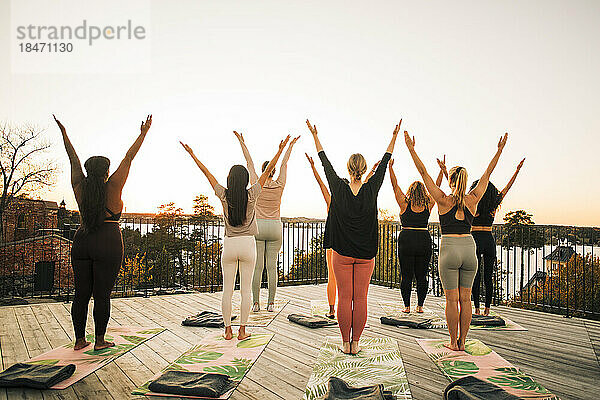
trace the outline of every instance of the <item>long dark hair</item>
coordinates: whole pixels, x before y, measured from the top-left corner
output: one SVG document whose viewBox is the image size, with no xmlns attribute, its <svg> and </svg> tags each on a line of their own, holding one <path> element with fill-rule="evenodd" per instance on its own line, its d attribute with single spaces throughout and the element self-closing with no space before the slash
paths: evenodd
<svg viewBox="0 0 600 400">
<path fill-rule="evenodd" d="M 502 201 L 502 195 L 495 186 L 490 182 L 489 182 L 486 190 L 479 202 L 477 206 L 477 214 L 480 215 L 493 216 L 500 205 Z M 469 189 L 472 190 L 478 185 L 479 180 L 475 180 Z"/>
<path fill-rule="evenodd" d="M 246 216 L 248 197 L 247 187 L 249 180 L 249 174 L 246 168 L 241 165 L 233 165 L 230 170 L 227 179 L 227 188 L 225 192 L 228 209 L 227 216 L 230 226 L 239 226 L 244 223 Z"/>
<path fill-rule="evenodd" d="M 80 211 L 82 227 L 86 232 L 93 232 L 102 224 L 105 218 L 106 200 L 106 184 L 110 163 L 108 158 L 100 156 L 95 156 L 89 158 L 84 165 L 87 174 L 82 183 L 82 195 L 80 207 Z"/>
</svg>

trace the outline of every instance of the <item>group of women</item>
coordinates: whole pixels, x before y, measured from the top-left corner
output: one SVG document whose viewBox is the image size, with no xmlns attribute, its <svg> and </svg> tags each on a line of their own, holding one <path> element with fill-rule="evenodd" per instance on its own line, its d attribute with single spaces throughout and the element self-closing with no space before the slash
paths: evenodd
<svg viewBox="0 0 600 400">
<path fill-rule="evenodd" d="M 397 124 L 385 153 L 364 178 L 367 168 L 366 160 L 360 153 L 352 154 L 347 163 L 349 179 L 341 178 L 336 172 L 322 147 L 316 127 L 306 120 L 325 173 L 327 185 L 322 181 L 311 157 L 306 155 L 325 200 L 328 212 L 324 236 L 329 277 L 327 296 L 330 308 L 327 316 L 334 318 L 336 294 L 338 298 L 337 316 L 343 343 L 342 352 L 353 355 L 360 351 L 359 341 L 367 319 L 367 295 L 378 246 L 377 198 L 388 168 L 395 196 L 401 211 L 402 229 L 398 238 L 398 255 L 402 272 L 401 291 L 406 313 L 410 312 L 410 301 L 413 276 L 417 283 L 417 312 L 422 313 L 428 286 L 427 276 L 433 244 L 428 231 L 428 220 L 432 209 L 437 203 L 442 234 L 439 256 L 439 274 L 446 297 L 446 316 L 450 337 L 447 347 L 453 350 L 463 350 L 472 315 L 471 300 L 472 290 L 477 313 L 479 310 L 479 281 L 482 268 L 486 293 L 484 314 L 488 314 L 492 296 L 492 272 L 495 262 L 495 246 L 491 231 L 495 211 L 513 183 L 522 165 L 522 161 L 505 189 L 500 192 L 488 181 L 507 142 L 507 134 L 501 137 L 495 154 L 483 175 L 467 190 L 467 170 L 459 165 L 446 172 L 445 159 L 437 161 L 441 169 L 435 183 L 415 151 L 415 140 L 404 130 L 406 146 L 423 180 L 412 183 L 405 194 L 399 187 L 391 158 L 402 121 Z M 281 141 L 273 158 L 262 165 L 262 174 L 258 176 L 242 134 L 234 131 L 248 166 L 234 165 L 229 171 L 226 187 L 221 185 L 186 143 L 180 143 L 206 177 L 223 206 L 225 233 L 221 258 L 223 281 L 222 309 L 226 339 L 234 338 L 231 326 L 232 298 L 238 268 L 241 294 L 239 340 L 249 337 L 246 327 L 250 311 L 260 311 L 260 289 L 263 271 L 266 266 L 269 288 L 267 310 L 273 312 L 277 282 L 277 260 L 282 242 L 280 207 L 287 171 L 287 163 L 298 137 L 291 139 L 289 135 Z M 85 162 L 86 175 L 62 124 L 57 120 L 71 164 L 71 182 L 83 221 L 73 241 L 72 256 L 75 286 L 72 316 L 76 337 L 75 350 L 86 347 L 85 328 L 89 299 L 94 295 L 95 348 L 99 349 L 115 345 L 104 338 L 110 312 L 110 294 L 122 263 L 123 245 L 118 222 L 123 206 L 121 195 L 131 165 L 152 123 L 151 114 L 141 125 L 138 137 L 115 172 L 109 176 L 109 160 L 104 157 L 92 157 Z M 440 186 L 445 175 L 452 191 L 447 196 Z M 278 176 L 274 179 L 276 165 L 287 145 Z"/>
</svg>

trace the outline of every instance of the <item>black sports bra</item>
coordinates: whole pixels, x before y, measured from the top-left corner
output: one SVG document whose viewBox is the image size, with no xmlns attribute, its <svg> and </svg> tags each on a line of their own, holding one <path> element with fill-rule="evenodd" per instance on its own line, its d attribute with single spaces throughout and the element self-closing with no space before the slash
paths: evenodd
<svg viewBox="0 0 600 400">
<path fill-rule="evenodd" d="M 119 221 L 121 216 L 122 212 L 116 213 L 118 214 L 113 213 L 110 209 L 106 207 L 106 211 L 111 215 L 107 217 L 105 217 L 105 221 Z"/>
<path fill-rule="evenodd" d="M 429 208 L 426 206 L 423 211 L 417 213 L 412 210 L 410 200 L 406 209 L 400 216 L 401 223 L 402 227 L 411 228 L 427 228 L 430 214 Z"/>
<path fill-rule="evenodd" d="M 468 234 L 471 232 L 471 228 L 474 216 L 473 215 L 466 206 L 463 208 L 464 212 L 464 219 L 460 220 L 456 218 L 456 213 L 458 209 L 458 205 L 455 205 L 451 210 L 444 214 L 439 214 L 439 221 L 441 226 L 442 234 Z"/>
</svg>

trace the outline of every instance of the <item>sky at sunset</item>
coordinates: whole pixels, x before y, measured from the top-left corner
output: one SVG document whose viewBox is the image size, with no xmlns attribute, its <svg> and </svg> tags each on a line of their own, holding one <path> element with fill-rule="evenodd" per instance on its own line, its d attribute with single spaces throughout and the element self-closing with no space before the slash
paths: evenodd
<svg viewBox="0 0 600 400">
<path fill-rule="evenodd" d="M 438 174 L 435 158 L 446 154 L 448 166 L 461 165 L 467 168 L 470 182 L 480 177 L 494 153 L 500 135 L 509 132 L 508 143 L 491 180 L 502 189 L 520 160 L 526 156 L 525 166 L 498 214 L 497 223 L 508 210 L 524 209 L 533 214 L 536 223 L 600 226 L 600 140 L 600 1 L 569 1 L 535 0 L 523 2 L 489 1 L 261 1 L 257 2 L 203 1 L 146 1 L 148 55 L 138 59 L 140 73 L 125 73 L 108 68 L 96 73 L 23 73 L 11 70 L 11 1 L 0 0 L 0 50 L 6 59 L 0 66 L 0 121 L 18 124 L 33 123 L 44 129 L 53 146 L 49 155 L 61 168 L 54 186 L 42 196 L 47 200 L 66 201 L 69 208 L 76 207 L 70 186 L 68 160 L 52 112 L 63 122 L 82 161 L 93 155 L 107 155 L 115 168 L 139 132 L 139 125 L 146 114 L 153 113 L 153 125 L 133 165 L 123 196 L 127 212 L 154 212 L 160 204 L 172 201 L 190 213 L 195 194 L 206 193 L 220 214 L 222 209 L 205 178 L 177 142 L 185 140 L 223 185 L 231 165 L 245 162 L 232 130 L 242 131 L 257 166 L 272 157 L 285 134 L 301 135 L 288 164 L 288 176 L 281 212 L 283 216 L 326 217 L 325 204 L 303 153 L 308 151 L 319 165 L 305 118 L 317 125 L 323 146 L 340 176 L 347 176 L 345 164 L 350 154 L 361 151 L 370 166 L 383 155 L 397 121 L 416 138 L 416 149 L 432 175 Z M 394 154 L 396 174 L 403 189 L 419 177 L 402 139 L 398 141 Z M 387 175 L 379 197 L 379 207 L 399 213 Z M 134 9 L 124 17 L 136 20 Z"/>
</svg>

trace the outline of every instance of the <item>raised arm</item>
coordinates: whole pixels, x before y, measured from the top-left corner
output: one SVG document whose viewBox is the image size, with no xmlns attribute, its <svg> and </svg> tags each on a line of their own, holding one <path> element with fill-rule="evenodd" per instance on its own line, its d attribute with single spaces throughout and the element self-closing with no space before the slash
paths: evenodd
<svg viewBox="0 0 600 400">
<path fill-rule="evenodd" d="M 291 154 L 293 146 L 297 142 L 300 137 L 299 135 L 291 140 L 287 150 L 284 155 L 280 166 L 280 171 L 278 176 L 277 181 L 281 183 L 285 183 L 287 175 L 287 164 Z"/>
<path fill-rule="evenodd" d="M 506 144 L 508 136 L 508 133 L 506 133 L 499 139 L 497 150 L 484 173 L 476 186 L 470 193 L 476 197 L 477 201 L 479 201 L 485 192 L 487 188 L 491 174 L 495 168 L 502 152 Z"/>
<path fill-rule="evenodd" d="M 248 172 L 249 170 L 250 182 L 253 184 L 257 182 L 258 178 L 252 158 L 246 145 L 242 134 L 237 132 L 238 131 L 233 131 L 240 144 L 243 154 L 247 164 Z"/>
<path fill-rule="evenodd" d="M 53 117 L 59 128 L 61 132 L 64 144 L 67 154 L 69 158 L 71 169 L 71 182 L 73 189 L 80 184 L 83 180 L 85 176 L 84 176 L 80 161 L 78 156 L 76 152 L 67 135 L 65 127 L 62 124 L 53 114 Z"/>
<path fill-rule="evenodd" d="M 422 177 L 425 185 L 428 191 L 436 202 L 439 203 L 445 199 L 446 197 L 445 193 L 437 186 L 431 177 L 428 173 L 425 166 L 417 154 L 414 148 L 415 143 L 414 136 L 412 139 L 409 135 L 407 131 L 404 131 L 405 142 L 410 153 L 414 163 L 418 171 Z"/>
<path fill-rule="evenodd" d="M 438 164 L 440 167 L 440 171 L 436 180 L 436 185 L 441 188 L 441 184 L 444 176 L 448 179 L 448 174 L 447 169 L 445 163 L 445 155 L 444 153 L 443 160 L 443 161 L 438 158 L 439 159 L 436 159 Z"/>
<path fill-rule="evenodd" d="M 398 133 L 400 129 L 402 121 L 402 119 L 400 119 L 399 123 L 396 125 L 393 133 L 392 138 L 386 150 L 387 153 L 393 154 L 393 152 Z"/>
<path fill-rule="evenodd" d="M 192 158 L 201 171 L 202 171 L 208 180 L 214 191 L 216 185 L 218 185 L 218 183 L 216 179 L 204 165 L 195 155 L 193 151 L 189 145 L 185 144 L 180 141 L 180 143 Z"/>
<path fill-rule="evenodd" d="M 405 195 L 399 186 L 397 182 L 397 178 L 393 168 L 394 161 L 393 159 L 389 162 L 388 166 L 390 174 L 390 178 L 396 200 L 401 210 L 402 211 L 406 209 L 407 203 Z"/>
<path fill-rule="evenodd" d="M 305 155 L 311 167 L 314 176 L 317 181 L 318 184 L 323 196 L 327 206 L 328 211 L 329 209 L 331 200 L 331 196 L 327 188 L 327 187 L 322 180 L 315 166 L 314 167 L 314 162 L 312 158 L 306 152 Z"/>
<path fill-rule="evenodd" d="M 376 171 L 376 170 L 379 165 L 381 161 L 377 161 L 373 166 L 369 173 L 365 178 L 365 183 L 371 178 Z"/>
<path fill-rule="evenodd" d="M 503 199 L 514 183 L 524 163 L 525 159 L 525 157 L 518 165 L 515 172 L 514 173 L 509 181 L 505 187 L 501 192 L 501 195 Z"/>
<path fill-rule="evenodd" d="M 277 152 L 273 158 L 269 163 L 258 180 L 261 187 L 264 186 L 265 183 L 272 170 L 274 169 L 277 162 L 282 153 L 290 138 L 289 134 L 285 139 L 280 142 L 279 147 Z"/>
<path fill-rule="evenodd" d="M 319 139 L 317 130 L 316 125 L 311 125 L 311 124 L 307 118 L 306 123 L 313 137 L 317 153 L 324 151 Z"/>
<path fill-rule="evenodd" d="M 122 189 L 127 179 L 132 162 L 140 148 L 152 123 L 152 115 L 148 115 L 146 120 L 141 122 L 140 133 L 135 141 L 129 149 L 118 167 L 109 179 L 109 182 L 117 185 L 121 189 Z"/>
<path fill-rule="evenodd" d="M 399 124 L 396 125 L 392 135 L 392 138 L 385 153 L 380 162 L 377 166 L 375 171 L 373 175 L 369 180 L 369 185 L 377 191 L 379 190 L 383 182 L 388 163 L 391 158 L 391 155 L 393 151 L 402 120 L 400 120 Z"/>
</svg>

